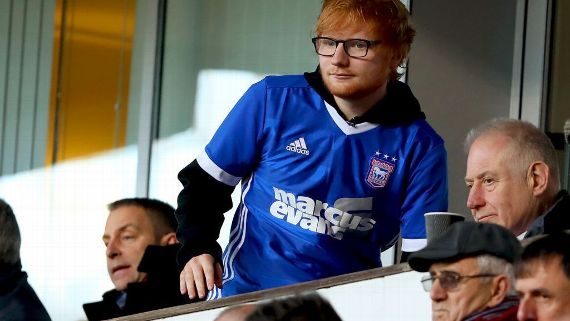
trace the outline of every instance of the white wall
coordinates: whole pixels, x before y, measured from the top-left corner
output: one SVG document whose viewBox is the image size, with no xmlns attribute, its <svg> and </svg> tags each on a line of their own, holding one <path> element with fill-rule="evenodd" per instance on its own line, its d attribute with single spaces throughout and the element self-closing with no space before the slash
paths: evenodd
<svg viewBox="0 0 570 321">
<path fill-rule="evenodd" d="M 319 290 L 317 292 L 331 303 L 335 310 L 344 321 L 376 321 L 380 320 L 409 321 L 426 321 L 431 320 L 431 302 L 428 293 L 424 292 L 420 283 L 421 273 L 411 271 L 380 278 L 352 283 Z M 187 320 L 198 321 L 212 321 L 224 308 L 217 309 L 166 318 L 160 320 L 179 321 Z"/>
<path fill-rule="evenodd" d="M 466 159 L 462 147 L 463 141 L 469 129 L 474 126 L 494 117 L 509 117 L 511 94 L 517 0 L 483 0 L 475 1 L 433 0 L 425 1 L 412 1 L 412 17 L 417 30 L 417 35 L 411 51 L 408 70 L 408 82 L 422 105 L 428 121 L 444 139 L 448 153 L 449 193 L 449 209 L 455 212 L 469 214 L 466 204 L 466 189 L 464 181 Z"/>
<path fill-rule="evenodd" d="M 21 232 L 22 238 L 21 253 L 23 268 L 29 275 L 29 280 L 54 320 L 80 320 L 85 318 L 82 308 L 83 303 L 99 301 L 103 293 L 113 288 L 106 271 L 105 248 L 101 238 L 108 213 L 106 205 L 120 198 L 134 197 L 137 174 L 137 146 L 133 145 L 85 158 L 60 163 L 48 168 L 43 168 L 0 177 L 0 196 L 13 207 Z M 228 112 L 247 88 L 262 76 L 250 72 L 226 70 L 204 70 L 198 78 L 196 118 L 202 119 L 199 126 L 156 141 L 154 145 L 150 197 L 157 198 L 176 206 L 176 198 L 181 189 L 181 185 L 176 178 L 178 172 L 200 153 Z M 228 241 L 233 209 L 225 221 L 219 241 L 224 247 Z M 232 88 L 223 95 L 211 94 L 218 86 Z M 238 205 L 239 191 L 238 187 L 234 193 L 234 204 Z"/>
</svg>

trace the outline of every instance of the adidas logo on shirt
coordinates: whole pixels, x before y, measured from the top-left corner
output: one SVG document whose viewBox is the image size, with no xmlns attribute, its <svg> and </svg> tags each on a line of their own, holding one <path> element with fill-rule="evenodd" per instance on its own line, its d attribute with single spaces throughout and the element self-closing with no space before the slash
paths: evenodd
<svg viewBox="0 0 570 321">
<path fill-rule="evenodd" d="M 309 151 L 305 143 L 305 139 L 301 137 L 288 145 L 286 148 L 286 150 L 308 156 L 310 152 Z"/>
</svg>

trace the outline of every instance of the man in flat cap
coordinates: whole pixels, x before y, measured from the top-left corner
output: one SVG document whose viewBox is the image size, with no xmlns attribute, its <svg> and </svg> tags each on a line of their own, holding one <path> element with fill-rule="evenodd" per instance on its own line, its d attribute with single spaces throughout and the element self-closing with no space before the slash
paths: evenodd
<svg viewBox="0 0 570 321">
<path fill-rule="evenodd" d="M 409 258 L 409 263 L 412 269 L 421 272 L 430 272 L 421 281 L 425 290 L 429 292 L 432 302 L 432 321 L 476 321 L 487 320 L 516 321 L 518 302 L 514 288 L 513 262 L 523 249 L 513 233 L 497 224 L 479 223 L 468 221 L 452 224 L 445 232 L 431 240 L 425 248 L 412 254 Z"/>
</svg>

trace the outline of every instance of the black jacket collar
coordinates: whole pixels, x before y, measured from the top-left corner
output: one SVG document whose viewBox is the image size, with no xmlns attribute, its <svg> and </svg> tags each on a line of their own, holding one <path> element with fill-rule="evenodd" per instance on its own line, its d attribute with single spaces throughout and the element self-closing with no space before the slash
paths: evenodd
<svg viewBox="0 0 570 321">
<path fill-rule="evenodd" d="M 191 303 L 187 295 L 181 295 L 179 289 L 179 276 L 178 267 L 176 263 L 176 255 L 180 245 L 176 245 L 161 246 L 149 245 L 146 249 L 142 259 L 138 267 L 139 271 L 147 273 L 147 278 L 144 282 L 130 283 L 125 291 L 127 293 L 125 306 L 121 309 L 117 306 L 117 301 L 123 292 L 112 290 L 105 293 L 102 301 L 84 304 L 83 308 L 89 320 L 100 320 L 118 317 L 183 304 Z"/>
<path fill-rule="evenodd" d="M 26 273 L 22 271 L 22 266 L 19 260 L 16 264 L 0 264 L 0 296 L 13 291 L 18 287 L 21 282 L 26 281 L 27 277 Z"/>
<path fill-rule="evenodd" d="M 552 233 L 563 230 L 570 229 L 570 206 L 570 196 L 566 190 L 561 190 L 557 195 L 556 200 L 551 208 L 548 209 L 545 213 L 540 216 L 532 223 L 524 237 L 525 239 L 533 236 Z"/>
<path fill-rule="evenodd" d="M 421 111 L 420 104 L 406 84 L 399 81 L 390 81 L 387 86 L 387 95 L 371 109 L 363 115 L 350 120 L 350 122 L 355 124 L 365 122 L 375 123 L 389 126 L 404 125 L 420 119 L 425 119 L 425 114 Z M 347 122 L 349 121 L 346 117 L 339 108 L 334 99 L 333 95 L 329 92 L 324 83 L 321 76 L 319 67 L 313 72 L 307 72 L 303 74 L 310 86 L 329 104 L 334 107 L 337 111 Z"/>
</svg>

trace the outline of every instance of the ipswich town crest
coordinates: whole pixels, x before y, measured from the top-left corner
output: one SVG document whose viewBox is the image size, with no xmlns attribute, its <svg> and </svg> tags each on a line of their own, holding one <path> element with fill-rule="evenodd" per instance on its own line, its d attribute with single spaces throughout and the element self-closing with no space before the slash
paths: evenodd
<svg viewBox="0 0 570 321">
<path fill-rule="evenodd" d="M 376 153 L 376 155 L 371 158 L 369 170 L 367 175 L 366 182 L 373 188 L 383 188 L 387 183 L 389 179 L 395 168 L 395 164 L 390 162 L 391 161 L 395 162 L 397 160 L 395 158 L 385 154 L 380 153 Z"/>
</svg>

